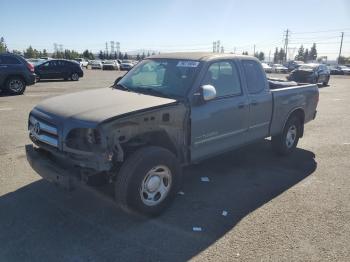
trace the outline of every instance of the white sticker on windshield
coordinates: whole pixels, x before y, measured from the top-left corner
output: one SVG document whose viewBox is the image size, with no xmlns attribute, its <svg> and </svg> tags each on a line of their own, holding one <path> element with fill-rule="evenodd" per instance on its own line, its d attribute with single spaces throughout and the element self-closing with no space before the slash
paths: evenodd
<svg viewBox="0 0 350 262">
<path fill-rule="evenodd" d="M 199 62 L 197 61 L 179 61 L 177 65 L 177 67 L 197 67 L 199 64 Z"/>
</svg>

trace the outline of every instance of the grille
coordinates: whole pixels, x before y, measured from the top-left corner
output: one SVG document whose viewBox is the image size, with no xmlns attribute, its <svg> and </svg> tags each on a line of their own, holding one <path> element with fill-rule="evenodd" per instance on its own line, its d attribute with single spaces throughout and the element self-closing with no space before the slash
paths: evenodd
<svg viewBox="0 0 350 262">
<path fill-rule="evenodd" d="M 29 130 L 31 138 L 38 141 L 52 146 L 58 148 L 58 131 L 56 126 L 51 124 L 46 121 L 31 115 L 29 118 Z"/>
</svg>

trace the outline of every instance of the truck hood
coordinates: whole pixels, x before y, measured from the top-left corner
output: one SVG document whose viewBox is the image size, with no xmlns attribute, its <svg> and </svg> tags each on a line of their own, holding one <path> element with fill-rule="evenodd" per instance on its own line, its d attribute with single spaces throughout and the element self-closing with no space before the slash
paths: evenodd
<svg viewBox="0 0 350 262">
<path fill-rule="evenodd" d="M 176 102 L 176 100 L 165 98 L 141 94 L 124 91 L 110 88 L 101 88 L 92 90 L 68 94 L 55 97 L 45 100 L 37 105 L 35 109 L 43 113 L 58 117 L 63 120 L 66 119 L 74 119 L 80 121 L 86 121 L 96 123 L 98 123 L 111 118 L 132 112 L 160 106 Z"/>
</svg>

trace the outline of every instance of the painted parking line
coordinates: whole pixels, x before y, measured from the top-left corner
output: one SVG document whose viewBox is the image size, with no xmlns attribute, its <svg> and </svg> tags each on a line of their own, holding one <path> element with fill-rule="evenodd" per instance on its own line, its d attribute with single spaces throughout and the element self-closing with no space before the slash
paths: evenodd
<svg viewBox="0 0 350 262">
<path fill-rule="evenodd" d="M 0 108 L 0 111 L 9 111 L 13 110 L 13 108 L 7 107 L 3 107 L 5 108 Z"/>
<path fill-rule="evenodd" d="M 48 96 L 51 94 L 27 94 L 24 96 L 31 97 L 41 97 Z"/>
</svg>

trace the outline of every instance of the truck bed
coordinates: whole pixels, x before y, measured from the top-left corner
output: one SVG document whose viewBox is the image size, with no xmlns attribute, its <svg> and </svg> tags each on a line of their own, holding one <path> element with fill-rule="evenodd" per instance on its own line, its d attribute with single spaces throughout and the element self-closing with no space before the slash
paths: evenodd
<svg viewBox="0 0 350 262">
<path fill-rule="evenodd" d="M 305 114 L 305 118 L 304 123 L 311 121 L 315 117 L 319 94 L 318 87 L 316 84 L 298 84 L 296 85 L 292 84 L 288 86 L 288 81 L 284 82 L 281 82 L 282 86 L 278 88 L 271 89 L 273 104 L 273 109 L 271 121 L 270 131 L 270 135 L 275 135 L 279 133 L 283 129 L 285 122 L 288 118 L 290 113 L 297 109 L 302 109 Z"/>
</svg>

